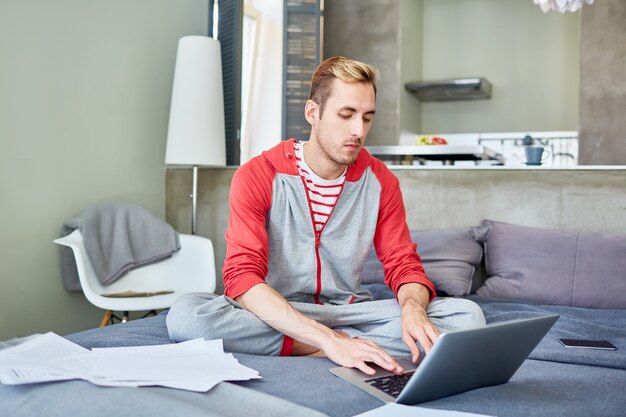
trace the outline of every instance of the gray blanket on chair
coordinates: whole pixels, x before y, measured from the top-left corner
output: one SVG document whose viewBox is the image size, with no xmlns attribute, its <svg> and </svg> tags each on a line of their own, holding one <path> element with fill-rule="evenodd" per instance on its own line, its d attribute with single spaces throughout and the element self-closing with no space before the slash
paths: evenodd
<svg viewBox="0 0 626 417">
<path fill-rule="evenodd" d="M 179 235 L 170 225 L 141 207 L 125 203 L 102 203 L 89 208 L 76 217 L 69 219 L 62 227 L 61 236 L 65 236 L 80 228 L 88 257 L 100 282 L 104 285 L 109 285 L 121 277 L 131 269 L 154 263 L 167 258 L 180 249 Z M 68 291 L 82 291 L 72 250 L 63 246 L 61 254 L 62 275 L 64 288 Z"/>
</svg>

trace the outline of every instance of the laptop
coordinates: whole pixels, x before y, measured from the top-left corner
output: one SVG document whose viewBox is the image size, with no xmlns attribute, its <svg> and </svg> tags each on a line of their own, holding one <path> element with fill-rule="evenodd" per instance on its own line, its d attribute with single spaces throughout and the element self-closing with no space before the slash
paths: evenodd
<svg viewBox="0 0 626 417">
<path fill-rule="evenodd" d="M 494 323 L 484 327 L 441 334 L 434 346 L 426 356 L 422 353 L 418 364 L 414 364 L 408 359 L 398 359 L 405 372 L 398 376 L 375 365 L 376 374 L 370 376 L 357 369 L 340 367 L 331 368 L 330 372 L 385 402 L 395 402 L 408 405 L 434 400 L 478 388 L 501 384 L 508 381 L 557 320 L 560 315 L 551 315 L 541 317 Z"/>
</svg>

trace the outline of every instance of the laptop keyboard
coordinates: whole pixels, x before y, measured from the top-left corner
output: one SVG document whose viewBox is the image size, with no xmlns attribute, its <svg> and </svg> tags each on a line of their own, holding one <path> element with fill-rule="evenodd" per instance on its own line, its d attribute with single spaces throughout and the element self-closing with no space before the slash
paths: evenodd
<svg viewBox="0 0 626 417">
<path fill-rule="evenodd" d="M 395 398 L 397 398 L 400 393 L 406 385 L 411 377 L 414 373 L 414 371 L 398 375 L 392 375 L 373 378 L 365 380 L 365 382 L 374 387 L 388 394 Z"/>
</svg>

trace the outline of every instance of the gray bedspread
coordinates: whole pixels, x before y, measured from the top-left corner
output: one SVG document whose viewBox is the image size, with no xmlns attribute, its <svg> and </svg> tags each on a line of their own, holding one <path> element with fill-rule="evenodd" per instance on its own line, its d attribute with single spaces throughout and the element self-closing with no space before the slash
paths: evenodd
<svg viewBox="0 0 626 417">
<path fill-rule="evenodd" d="M 260 416 L 267 417 L 282 416 L 286 417 L 299 416 L 323 417 L 323 414 L 270 395 L 230 383 L 222 383 L 205 393 L 199 393 L 156 387 L 130 388 L 110 388 L 98 387 L 83 381 L 68 381 L 63 382 L 21 386 L 0 386 L 0 415 L 9 417 L 34 417 L 38 416 L 55 417 L 106 417 L 128 415 L 135 417 L 155 417 L 159 416 L 176 417 Z"/>
<path fill-rule="evenodd" d="M 626 310 L 610 309 L 593 309 L 563 306 L 536 305 L 475 297 L 474 300 L 479 302 L 484 312 L 488 322 L 493 322 L 532 317 L 555 313 L 560 315 L 559 319 L 533 352 L 529 358 L 538 360 L 622 369 L 626 370 Z M 558 338 L 566 338 L 600 340 L 609 340 L 617 347 L 616 351 L 565 348 L 558 342 Z"/>
<path fill-rule="evenodd" d="M 527 360 L 507 384 L 479 389 L 419 405 L 425 407 L 471 412 L 502 417 L 590 417 L 612 417 L 623 416 L 626 403 L 622 387 L 626 386 L 626 372 L 622 370 L 531 360 Z M 384 403 L 332 375 L 327 369 L 334 365 L 326 359 L 306 358 L 262 358 L 245 355 L 237 355 L 242 363 L 256 369 L 264 376 L 264 380 L 244 382 L 240 385 L 279 397 L 286 398 L 301 405 L 321 411 L 331 416 L 348 417 L 383 405 Z"/>
<path fill-rule="evenodd" d="M 508 383 L 476 390 L 426 403 L 421 406 L 511 417 L 524 416 L 621 416 L 626 408 L 626 400 L 622 387 L 626 386 L 624 354 L 626 350 L 626 312 L 621 310 L 592 310 L 567 307 L 540 306 L 476 298 L 490 322 L 554 313 L 562 315 L 549 333 Z M 330 416 L 351 416 L 382 405 L 380 401 L 335 377 L 328 370 L 333 364 L 325 358 L 283 358 L 236 354 L 242 363 L 259 371 L 264 379 L 232 384 L 224 383 L 205 394 L 158 388 L 102 388 L 78 381 L 23 387 L 0 386 L 0 410 L 9 410 L 11 416 L 66 415 L 113 415 L 132 409 L 133 415 L 149 415 L 246 415 L 251 414 L 268 415 L 315 415 L 314 409 Z M 169 343 L 163 315 L 69 335 L 68 339 L 87 347 L 121 346 Z M 576 351 L 561 347 L 556 338 L 567 337 L 598 337 L 610 339 L 618 348 L 616 352 Z"/>
<path fill-rule="evenodd" d="M 547 417 L 568 416 L 600 416 L 613 417 L 625 415 L 626 403 L 623 388 L 626 382 L 626 310 L 602 310 L 554 306 L 545 306 L 470 297 L 481 305 L 488 322 L 494 322 L 559 313 L 561 317 L 508 383 L 480 389 L 422 404 L 427 407 L 471 412 L 504 417 L 543 416 Z M 350 416 L 384 404 L 330 374 L 327 369 L 334 365 L 326 359 L 300 358 L 262 358 L 246 355 L 238 355 L 241 362 L 260 371 L 266 378 L 262 381 L 247 381 L 242 385 L 296 402 L 334 416 Z M 565 337 L 576 338 L 605 339 L 616 345 L 618 351 L 582 350 L 565 348 L 556 339 Z"/>
</svg>

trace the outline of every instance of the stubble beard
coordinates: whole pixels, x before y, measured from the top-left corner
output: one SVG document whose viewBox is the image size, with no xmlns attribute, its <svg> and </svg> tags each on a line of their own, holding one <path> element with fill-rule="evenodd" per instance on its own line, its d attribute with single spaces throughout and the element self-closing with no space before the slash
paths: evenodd
<svg viewBox="0 0 626 417">
<path fill-rule="evenodd" d="M 329 160 L 338 165 L 345 166 L 351 165 L 356 161 L 358 157 L 358 152 L 354 157 L 345 156 L 341 155 L 339 151 L 334 149 L 328 144 L 333 141 L 326 141 L 320 133 L 316 133 L 317 142 L 320 148 L 324 153 Z M 343 143 L 339 145 L 339 148 L 343 147 Z"/>
</svg>

